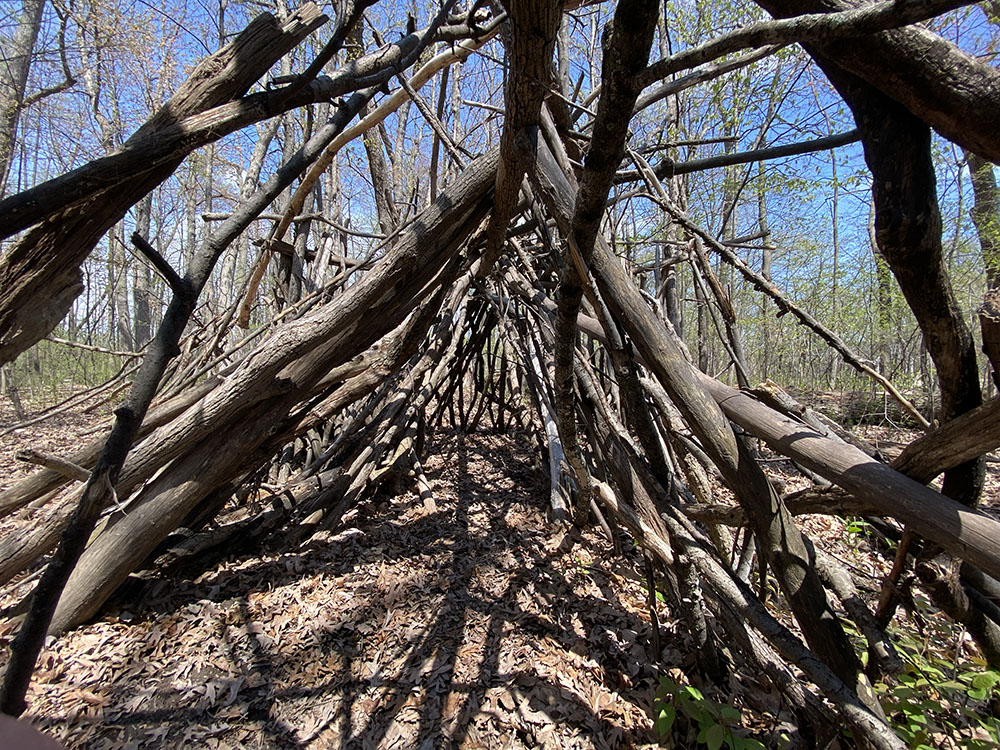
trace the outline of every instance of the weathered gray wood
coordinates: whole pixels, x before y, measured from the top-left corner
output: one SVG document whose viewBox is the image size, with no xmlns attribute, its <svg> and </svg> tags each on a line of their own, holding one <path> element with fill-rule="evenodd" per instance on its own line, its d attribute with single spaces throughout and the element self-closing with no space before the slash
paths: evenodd
<svg viewBox="0 0 1000 750">
<path fill-rule="evenodd" d="M 510 20 L 509 79 L 504 91 L 505 114 L 501 142 L 501 162 L 497 173 L 496 204 L 488 225 L 485 258 L 480 273 L 484 275 L 500 256 L 506 236 L 506 230 L 516 203 L 523 178 L 533 164 L 538 136 L 538 126 L 542 101 L 548 89 L 541 83 L 549 80 L 553 53 L 563 5 L 561 0 L 512 0 L 508 5 Z"/>
<path fill-rule="evenodd" d="M 656 0 L 622 0 L 602 37 L 602 92 L 593 126 L 593 133 L 571 209 L 572 219 L 563 228 L 567 239 L 556 298 L 558 307 L 555 321 L 554 364 L 554 399 L 555 415 L 566 456 L 576 478 L 578 491 L 577 512 L 578 522 L 586 518 L 590 503 L 590 477 L 578 443 L 574 402 L 574 383 L 573 364 L 575 355 L 577 318 L 587 281 L 587 271 L 600 231 L 614 174 L 623 157 L 631 114 L 640 91 L 639 73 L 646 67 L 660 5 Z"/>
<path fill-rule="evenodd" d="M 184 154 L 148 170 L 142 170 L 85 203 L 63 209 L 28 233 L 0 258 L 0 363 L 9 361 L 52 330 L 83 288 L 79 267 L 105 232 L 123 217 L 129 208 L 174 171 Z M 139 141 L 183 118 L 241 96 L 280 58 L 326 20 L 313 3 L 306 3 L 282 25 L 270 14 L 261 14 L 229 45 L 203 60 L 177 92 L 132 138 Z M 48 203 L 43 207 L 48 211 L 65 203 Z M 29 202 L 28 207 L 36 210 L 39 206 Z M 4 213 L 15 213 L 12 207 Z"/>
<path fill-rule="evenodd" d="M 846 682 L 859 692 L 866 706 L 878 713 L 882 712 L 847 638 L 812 564 L 809 544 L 744 444 L 738 440 L 720 409 L 683 354 L 679 343 L 655 316 L 601 236 L 597 236 L 591 268 L 602 298 L 617 322 L 623 326 L 647 366 L 664 387 L 746 511 L 748 517 L 811 648 Z M 565 217 L 575 201 L 574 189 L 548 145 L 539 149 L 535 180 L 554 217 Z"/>
<path fill-rule="evenodd" d="M 789 457 L 892 517 L 908 525 L 916 532 L 995 577 L 1000 576 L 1000 523 L 980 512 L 965 506 L 873 459 L 855 447 L 826 438 L 802 423 L 786 417 L 748 396 L 703 374 L 700 379 L 729 418 L 751 434 L 763 440 L 774 450 Z"/>
<path fill-rule="evenodd" d="M 295 108 L 318 102 L 329 101 L 364 88 L 383 84 L 394 75 L 399 66 L 410 63 L 430 39 L 424 31 L 407 35 L 383 49 L 353 61 L 331 76 L 319 76 L 300 88 L 294 85 L 286 89 L 274 89 L 196 108 L 185 107 L 171 120 L 165 120 L 158 114 L 126 141 L 121 149 L 15 195 L 0 201 L 0 237 L 10 236 L 83 201 L 120 186 L 124 182 L 178 158 L 227 134 Z M 444 41 L 455 41 L 477 35 L 476 31 L 462 23 L 441 29 L 431 37 Z M 310 14 L 316 7 L 308 3 L 297 13 Z M 314 28 L 326 18 L 318 15 L 310 25 Z"/>
<path fill-rule="evenodd" d="M 920 482 L 929 482 L 940 473 L 960 464 L 984 455 L 1000 447 L 1000 397 L 994 399 L 945 423 L 935 430 L 912 441 L 890 464 L 896 470 Z"/>
<path fill-rule="evenodd" d="M 49 629 L 56 634 L 93 616 L 110 594 L 203 497 L 239 470 L 243 457 L 264 442 L 273 427 L 334 367 L 354 357 L 402 322 L 429 285 L 481 221 L 490 207 L 498 154 L 496 149 L 473 163 L 400 237 L 399 241 L 368 275 L 333 302 L 275 330 L 225 383 L 188 410 L 164 435 L 163 449 L 177 451 L 178 432 L 184 436 L 179 456 L 139 494 L 126 515 L 107 527 L 88 547 L 70 578 Z"/>
</svg>

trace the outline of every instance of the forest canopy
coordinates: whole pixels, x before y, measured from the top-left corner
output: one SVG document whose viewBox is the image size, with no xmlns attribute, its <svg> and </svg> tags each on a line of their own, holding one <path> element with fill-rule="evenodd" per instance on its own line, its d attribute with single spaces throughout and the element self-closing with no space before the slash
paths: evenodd
<svg viewBox="0 0 1000 750">
<path fill-rule="evenodd" d="M 0 584 L 46 565 L 20 607 L 0 697 L 2 712 L 19 716 L 42 643 L 94 617 L 129 576 L 179 543 L 206 565 L 230 546 L 296 545 L 337 524 L 362 499 L 395 483 L 422 486 L 424 445 L 437 430 L 514 429 L 530 434 L 549 470 L 552 523 L 601 527 L 616 546 L 628 538 L 665 570 L 666 597 L 681 619 L 700 674 L 721 684 L 736 659 L 770 675 L 818 737 L 841 721 L 859 746 L 904 747 L 872 684 L 902 669 L 887 627 L 914 587 L 970 634 L 986 669 L 1000 670 L 1000 527 L 984 489 L 988 454 L 1000 444 L 1000 201 L 994 165 L 1000 162 L 997 6 L 950 0 L 860 3 L 826 0 L 556 2 L 519 0 L 431 3 L 349 0 L 331 5 L 240 0 L 150 5 L 104 0 L 27 0 L 4 7 L 0 32 L 0 373 L 20 421 L 5 431 L 94 400 L 111 403 L 115 414 L 93 442 L 59 457 L 36 454 L 37 474 L 0 488 L 0 515 L 14 522 L 0 535 Z M 891 569 L 863 600 L 854 572 L 815 547 L 795 517 L 812 513 L 864 517 L 892 543 L 881 551 Z M 840 422 L 879 419 L 913 428 L 916 436 L 892 458 L 809 405 L 817 394 L 841 399 Z M 792 461 L 809 488 L 789 494 L 765 472 L 764 450 Z M 24 414 L 18 393 L 62 401 L 38 417 Z"/>
</svg>

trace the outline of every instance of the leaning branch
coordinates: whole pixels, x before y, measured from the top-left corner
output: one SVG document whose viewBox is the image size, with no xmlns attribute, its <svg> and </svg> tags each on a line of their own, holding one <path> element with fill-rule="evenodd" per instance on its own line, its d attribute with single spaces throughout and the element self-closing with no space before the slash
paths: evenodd
<svg viewBox="0 0 1000 750">
<path fill-rule="evenodd" d="M 399 108 L 409 98 L 404 89 L 398 89 L 358 123 L 342 132 L 316 160 L 298 185 L 277 225 L 270 234 L 271 238 L 280 240 L 301 210 L 316 183 L 340 150 L 348 143 L 377 125 Z M 424 85 L 432 76 L 445 67 L 456 62 L 461 62 L 489 40 L 499 29 L 499 23 L 493 23 L 489 32 L 472 40 L 464 41 L 437 55 L 420 68 L 410 81 L 410 86 L 415 90 Z M 270 258 L 270 251 L 264 246 L 255 264 L 240 310 L 236 324 L 243 328 L 249 327 L 251 307 Z M 425 41 L 429 43 L 429 36 Z"/>
<path fill-rule="evenodd" d="M 428 30 L 404 38 L 364 57 L 332 76 L 318 78 L 292 93 L 285 88 L 251 94 L 234 101 L 186 116 L 173 123 L 154 128 L 144 127 L 115 152 L 8 198 L 0 201 L 0 239 L 8 237 L 39 222 L 60 211 L 117 186 L 128 177 L 143 173 L 248 126 L 295 108 L 321 101 L 330 101 L 367 87 L 382 85 L 392 77 L 400 66 L 412 60 L 435 36 Z M 491 24 L 491 32 L 472 44 L 478 49 L 496 30 L 499 24 Z M 452 52 L 452 60 L 465 60 L 460 43 Z M 466 36 L 472 36 L 474 30 L 466 29 Z M 449 36 L 453 38 L 456 31 L 453 27 Z"/>
<path fill-rule="evenodd" d="M 117 186 L 139 174 L 143 174 L 246 126 L 306 103 L 339 95 L 314 83 L 311 96 L 302 96 L 285 104 L 280 90 L 245 96 L 234 101 L 209 100 L 193 107 L 186 101 L 173 105 L 177 115 L 164 114 L 182 91 L 156 113 L 117 151 L 0 201 L 0 239 L 4 239 L 68 208 Z M 312 13 L 303 15 L 281 32 L 282 45 L 273 59 L 277 59 L 328 20 L 311 5 Z M 234 53 L 228 48 L 208 58 L 203 64 L 205 69 Z M 241 77 L 247 88 L 262 74 L 257 65 Z M 268 50 L 254 50 L 254 55 L 263 59 Z M 248 30 L 266 22 L 257 18 Z M 251 55 L 237 55 L 241 60 Z"/>
<path fill-rule="evenodd" d="M 921 482 L 929 482 L 941 472 L 982 456 L 1000 446 L 1000 398 L 995 398 L 985 404 L 962 414 L 908 444 L 896 459 L 890 463 L 893 468 Z"/>
<path fill-rule="evenodd" d="M 847 132 L 823 137 L 807 141 L 736 153 L 726 154 L 680 162 L 675 162 L 668 158 L 663 159 L 653 169 L 653 173 L 661 180 L 676 176 L 710 169 L 764 161 L 827 150 L 859 141 L 861 137 L 857 128 Z M 615 180 L 616 184 L 642 179 L 642 173 L 637 171 L 628 171 L 617 174 Z"/>
<path fill-rule="evenodd" d="M 309 161 L 304 146 L 243 207 L 197 250 L 185 277 L 183 293 L 175 293 L 123 405 L 115 410 L 115 423 L 56 550 L 46 567 L 32 598 L 26 617 L 12 645 L 11 656 L 0 687 L 0 711 L 18 716 L 26 709 L 25 697 L 36 661 L 67 585 L 94 529 L 100 511 L 117 498 L 115 486 L 168 364 L 179 352 L 178 344 L 194 310 L 196 300 L 209 279 L 221 253 L 238 233 L 283 189 L 304 170 Z M 340 107 L 337 114 L 314 138 L 322 143 L 341 131 L 356 112 L 347 105 Z"/>
<path fill-rule="evenodd" d="M 81 481 L 87 481 L 90 476 L 90 471 L 72 462 L 59 457 L 32 449 L 25 449 L 15 454 L 18 460 L 46 467 L 59 473 L 66 478 Z"/>
<path fill-rule="evenodd" d="M 576 426 L 573 365 L 576 354 L 577 319 L 587 279 L 587 267 L 594 252 L 614 175 L 624 153 L 628 127 L 636 100 L 642 88 L 637 79 L 648 58 L 659 5 L 655 0 L 623 0 L 616 8 L 614 18 L 606 29 L 603 44 L 602 87 L 590 148 L 587 154 L 569 226 L 557 297 L 554 352 L 554 398 L 557 423 L 567 458 L 574 471 L 578 487 L 577 521 L 582 522 L 586 518 L 590 503 L 590 477 L 579 446 Z"/>
<path fill-rule="evenodd" d="M 904 4 L 889 0 L 871 6 L 832 13 L 814 13 L 780 20 L 760 22 L 724 35 L 706 43 L 663 59 L 648 66 L 641 76 L 642 85 L 648 85 L 669 75 L 715 60 L 724 55 L 744 49 L 769 45 L 785 45 L 796 42 L 825 42 L 845 37 L 868 34 L 897 28 L 929 19 L 949 11 L 972 4 L 971 0 L 912 0 Z"/>
</svg>

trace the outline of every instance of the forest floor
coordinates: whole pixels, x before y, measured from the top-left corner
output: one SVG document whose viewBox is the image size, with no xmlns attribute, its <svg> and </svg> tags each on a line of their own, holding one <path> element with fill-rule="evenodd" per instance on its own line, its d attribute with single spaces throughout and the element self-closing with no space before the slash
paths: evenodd
<svg viewBox="0 0 1000 750">
<path fill-rule="evenodd" d="M 641 559 L 634 549 L 616 560 L 606 539 L 570 532 L 546 520 L 547 482 L 527 435 L 447 434 L 430 446 L 424 468 L 435 492 L 432 504 L 411 493 L 368 501 L 347 517 L 338 534 L 318 535 L 298 549 L 232 559 L 192 579 L 148 580 L 140 605 L 109 607 L 100 619 L 53 642 L 44 651 L 28 698 L 32 723 L 69 747 L 108 748 L 142 747 L 491 748 L 625 748 L 653 742 L 651 707 L 658 674 L 649 648 L 650 626 Z M 87 421 L 66 417 L 60 424 L 31 427 L 33 448 L 58 452 L 70 446 Z M 0 441 L 0 487 L 9 484 L 13 451 L 28 439 L 13 434 Z M 671 644 L 670 627 L 663 626 L 662 643 Z"/>
<path fill-rule="evenodd" d="M 321 533 L 298 548 L 232 558 L 203 573 L 166 579 L 150 573 L 95 621 L 47 644 L 31 687 L 28 720 L 70 748 L 206 747 L 211 748 L 628 748 L 654 745 L 653 702 L 660 675 L 682 676 L 692 659 L 664 603 L 658 602 L 660 654 L 654 653 L 642 557 L 634 547 L 617 554 L 599 530 L 572 532 L 546 519 L 547 477 L 527 434 L 445 433 L 428 444 L 424 466 L 434 497 L 424 502 L 416 493 L 374 497 L 347 515 L 336 533 Z M 80 444 L 97 417 L 71 414 L 0 438 L 0 490 L 29 469 L 12 458 L 24 446 L 60 454 Z M 836 517 L 814 516 L 801 519 L 810 536 L 839 556 L 874 589 L 888 562 L 869 553 Z M 762 741 L 782 727 L 778 706 L 772 716 L 746 712 L 744 721 Z M 910 436 L 876 430 L 868 435 L 890 449 Z M 754 675 L 733 674 L 731 689 L 744 685 L 761 697 Z M 796 484 L 785 463 L 769 462 L 768 472 Z M 0 607 L 10 607 L 23 592 L 11 585 L 0 600 Z M 11 624 L 0 619 L 0 645 L 9 643 Z M 993 464 L 989 495 L 995 503 L 997 478 Z M 0 410 L 0 426 L 13 416 Z"/>
</svg>

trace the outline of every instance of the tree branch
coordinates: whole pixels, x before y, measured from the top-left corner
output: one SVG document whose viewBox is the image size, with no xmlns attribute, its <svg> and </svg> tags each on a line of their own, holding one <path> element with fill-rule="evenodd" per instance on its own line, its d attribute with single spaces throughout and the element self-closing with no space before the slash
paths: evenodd
<svg viewBox="0 0 1000 750">
<path fill-rule="evenodd" d="M 972 4 L 972 0 L 909 0 L 905 3 L 889 0 L 873 5 L 830 13 L 807 14 L 779 20 L 760 22 L 727 34 L 649 65 L 641 76 L 642 85 L 648 85 L 669 75 L 717 59 L 722 56 L 742 49 L 767 45 L 786 45 L 792 43 L 822 42 L 851 36 L 871 34 L 923 21 L 949 11 Z"/>
</svg>

